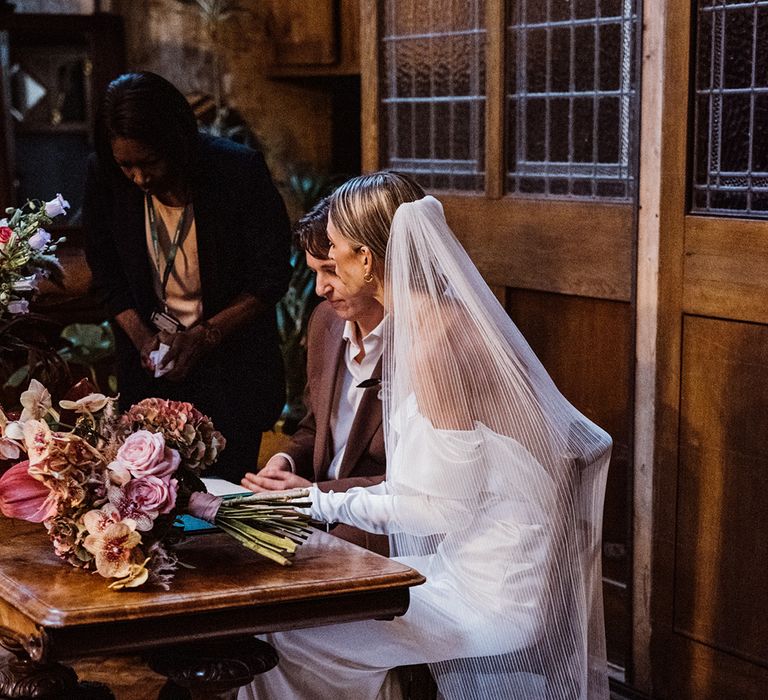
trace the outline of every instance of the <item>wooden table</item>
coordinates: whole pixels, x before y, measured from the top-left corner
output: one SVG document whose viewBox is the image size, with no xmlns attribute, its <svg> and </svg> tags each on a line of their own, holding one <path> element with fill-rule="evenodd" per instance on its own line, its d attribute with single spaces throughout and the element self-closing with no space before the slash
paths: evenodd
<svg viewBox="0 0 768 700">
<path fill-rule="evenodd" d="M 277 660 L 271 647 L 253 639 L 252 634 L 357 620 L 403 615 L 409 604 L 409 587 L 425 582 L 419 572 L 317 530 L 299 550 L 291 567 L 281 567 L 246 550 L 220 532 L 187 538 L 177 549 L 182 561 L 196 568 L 180 568 L 168 592 L 151 587 L 130 591 L 110 591 L 104 578 L 78 570 L 56 558 L 43 526 L 0 517 L 0 645 L 12 651 L 17 658 L 0 671 L 0 697 L 40 697 L 40 690 L 50 688 L 51 698 L 110 698 L 109 690 L 79 684 L 73 670 L 59 663 L 90 655 L 145 654 L 160 650 L 149 664 L 181 686 L 193 688 L 192 697 L 230 697 L 234 689 L 250 681 L 255 673 L 270 669 Z M 203 657 L 210 665 L 200 667 Z"/>
</svg>

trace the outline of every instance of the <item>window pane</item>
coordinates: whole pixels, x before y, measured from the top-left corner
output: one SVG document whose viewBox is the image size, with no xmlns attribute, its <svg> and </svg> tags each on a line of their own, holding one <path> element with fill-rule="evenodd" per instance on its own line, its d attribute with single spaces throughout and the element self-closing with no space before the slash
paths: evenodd
<svg viewBox="0 0 768 700">
<path fill-rule="evenodd" d="M 383 68 L 382 118 L 382 158 L 386 166 L 410 173 L 427 189 L 483 191 L 484 187 L 485 51 L 485 0 L 385 0 L 383 32 L 381 47 Z"/>
<path fill-rule="evenodd" d="M 763 58 L 768 34 L 768 2 L 764 0 L 743 0 L 738 3 L 724 3 L 720 0 L 698 0 L 697 7 L 696 67 L 694 111 L 694 166 L 692 170 L 692 210 L 703 213 L 745 215 L 768 219 L 766 200 L 768 196 L 768 139 L 765 126 L 768 115 L 768 75 Z"/>
<path fill-rule="evenodd" d="M 507 106 L 516 113 L 506 118 L 507 191 L 540 194 L 546 196 L 628 200 L 634 196 L 635 149 L 631 143 L 637 110 L 635 76 L 637 18 L 635 0 L 507 0 Z"/>
</svg>

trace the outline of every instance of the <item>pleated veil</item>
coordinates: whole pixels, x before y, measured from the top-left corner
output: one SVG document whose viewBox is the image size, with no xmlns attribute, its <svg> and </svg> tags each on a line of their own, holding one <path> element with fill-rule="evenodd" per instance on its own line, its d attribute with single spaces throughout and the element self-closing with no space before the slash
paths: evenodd
<svg viewBox="0 0 768 700">
<path fill-rule="evenodd" d="M 601 534 L 603 501 L 611 441 L 608 435 L 579 412 L 561 394 L 448 227 L 439 201 L 430 196 L 399 206 L 392 223 L 386 258 L 385 306 L 388 310 L 382 393 L 389 480 L 393 493 L 420 503 L 429 514 L 415 526 L 391 535 L 393 555 L 429 562 L 426 574 L 437 590 L 436 605 L 443 599 L 459 601 L 444 614 L 466 622 L 455 645 L 461 656 L 430 666 L 442 694 L 448 699 L 502 698 L 514 700 L 608 698 L 601 586 Z M 442 634 L 441 624 L 435 623 L 434 635 Z"/>
</svg>

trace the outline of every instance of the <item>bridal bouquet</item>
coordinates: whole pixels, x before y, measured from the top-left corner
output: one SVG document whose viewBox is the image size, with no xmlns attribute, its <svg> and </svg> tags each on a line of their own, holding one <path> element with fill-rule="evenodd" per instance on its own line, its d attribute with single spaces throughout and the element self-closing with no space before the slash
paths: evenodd
<svg viewBox="0 0 768 700">
<path fill-rule="evenodd" d="M 63 414 L 53 408 L 50 392 L 34 378 L 21 397 L 23 409 L 19 420 L 11 421 L 0 411 L 0 458 L 17 462 L 0 477 L 0 512 L 7 516 L 45 524 L 56 555 L 72 565 L 114 580 L 109 588 L 137 587 L 147 582 L 167 588 L 180 563 L 171 546 L 182 534 L 175 518 L 185 512 L 213 523 L 251 549 L 285 566 L 307 534 L 307 517 L 293 509 L 309 505 L 292 499 L 306 497 L 307 491 L 277 495 L 254 494 L 227 501 L 207 494 L 199 474 L 215 461 L 226 442 L 207 417 L 188 403 L 151 398 L 143 400 L 122 414 L 116 409 L 116 400 L 97 393 L 58 402 Z M 67 414 L 71 415 L 73 425 L 63 422 Z"/>
<path fill-rule="evenodd" d="M 61 281 L 62 270 L 55 254 L 56 248 L 64 239 L 52 240 L 51 234 L 42 227 L 49 224 L 58 216 L 65 215 L 70 204 L 59 194 L 50 202 L 28 201 L 23 207 L 6 209 L 6 218 L 0 219 L 0 317 L 7 312 L 12 315 L 26 313 L 28 309 L 27 295 L 35 291 L 41 279 L 49 277 L 55 281 Z"/>
</svg>

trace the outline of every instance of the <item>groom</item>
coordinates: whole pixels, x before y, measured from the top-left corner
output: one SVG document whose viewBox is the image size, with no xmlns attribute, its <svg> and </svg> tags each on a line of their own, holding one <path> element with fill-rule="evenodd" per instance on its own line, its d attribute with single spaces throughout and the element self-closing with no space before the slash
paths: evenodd
<svg viewBox="0 0 768 700">
<path fill-rule="evenodd" d="M 319 305 L 310 319 L 308 333 L 307 387 L 305 393 L 306 415 L 285 451 L 275 454 L 259 472 L 246 474 L 242 481 L 243 486 L 257 492 L 306 487 L 315 482 L 322 491 L 344 491 L 355 486 L 371 486 L 384 480 L 385 464 L 381 401 L 378 396 L 381 370 L 383 307 L 370 297 L 360 298 L 350 294 L 335 272 L 335 263 L 328 259 L 329 244 L 326 233 L 328 201 L 324 199 L 299 221 L 294 231 L 294 243 L 305 252 L 308 266 L 316 272 L 316 293 L 327 300 Z M 369 534 L 349 525 L 339 524 L 332 531 L 335 535 L 386 556 L 388 552 L 387 536 Z"/>
</svg>

